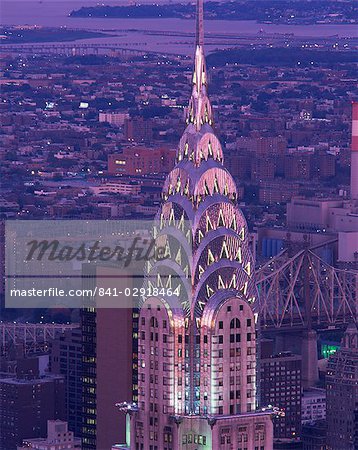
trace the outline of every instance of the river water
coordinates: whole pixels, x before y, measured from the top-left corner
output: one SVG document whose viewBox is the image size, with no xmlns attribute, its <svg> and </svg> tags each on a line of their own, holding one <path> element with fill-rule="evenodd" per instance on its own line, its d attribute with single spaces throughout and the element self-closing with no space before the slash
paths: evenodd
<svg viewBox="0 0 358 450">
<path fill-rule="evenodd" d="M 85 42 L 98 42 L 119 43 L 132 48 L 144 48 L 149 50 L 185 53 L 192 47 L 192 36 L 165 36 L 148 34 L 148 31 L 169 32 L 186 32 L 190 33 L 194 31 L 194 22 L 190 20 L 174 19 L 126 19 L 94 18 L 69 18 L 70 11 L 85 6 L 93 6 L 99 3 L 93 0 L 0 0 L 0 25 L 37 25 L 53 27 L 59 27 L 78 28 L 90 30 L 115 30 L 116 37 L 89 39 Z M 340 37 L 357 37 L 357 29 L 355 25 L 286 25 L 262 24 L 252 21 L 206 20 L 205 25 L 205 30 L 208 50 L 218 47 L 227 47 L 228 39 L 241 34 L 250 34 L 254 36 L 258 33 L 291 33 L 297 36 L 317 37 L 318 38 L 336 35 Z M 129 1 L 109 1 L 104 2 L 110 5 L 129 4 Z M 214 34 L 223 36 L 210 39 L 210 35 Z"/>
</svg>

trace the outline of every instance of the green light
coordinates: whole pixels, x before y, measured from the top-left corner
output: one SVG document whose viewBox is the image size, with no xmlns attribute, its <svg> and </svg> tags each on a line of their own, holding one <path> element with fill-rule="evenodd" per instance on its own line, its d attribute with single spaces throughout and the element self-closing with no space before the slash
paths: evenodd
<svg viewBox="0 0 358 450">
<path fill-rule="evenodd" d="M 130 415 L 128 414 L 126 414 L 126 444 L 129 448 L 130 447 L 131 441 L 131 430 Z"/>
<path fill-rule="evenodd" d="M 337 345 L 322 344 L 321 349 L 321 351 L 323 358 L 328 358 L 335 353 L 339 348 L 339 346 Z"/>
</svg>

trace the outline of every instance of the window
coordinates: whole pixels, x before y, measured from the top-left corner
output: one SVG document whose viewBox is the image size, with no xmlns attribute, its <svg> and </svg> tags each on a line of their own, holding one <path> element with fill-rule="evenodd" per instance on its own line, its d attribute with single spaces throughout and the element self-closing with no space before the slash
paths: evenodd
<svg viewBox="0 0 358 450">
<path fill-rule="evenodd" d="M 219 321 L 219 329 L 223 329 L 223 321 Z"/>
</svg>

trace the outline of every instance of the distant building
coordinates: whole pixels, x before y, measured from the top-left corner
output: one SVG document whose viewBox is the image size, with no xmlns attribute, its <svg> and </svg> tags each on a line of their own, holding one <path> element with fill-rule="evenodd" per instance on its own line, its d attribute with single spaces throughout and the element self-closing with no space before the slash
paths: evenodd
<svg viewBox="0 0 358 450">
<path fill-rule="evenodd" d="M 260 182 L 262 180 L 269 180 L 274 179 L 275 173 L 275 161 L 271 158 L 253 158 L 251 165 L 251 180 Z"/>
<path fill-rule="evenodd" d="M 81 441 L 79 438 L 75 438 L 73 432 L 68 430 L 68 426 L 67 422 L 62 421 L 58 420 L 49 420 L 47 423 L 47 438 L 29 439 L 24 439 L 22 446 L 16 450 L 26 450 L 30 449 L 43 450 L 77 450 L 81 449 Z"/>
<path fill-rule="evenodd" d="M 153 138 L 153 124 L 151 120 L 140 117 L 131 117 L 133 118 L 128 118 L 124 120 L 124 136 L 127 141 L 140 143 L 141 142 L 150 142 Z"/>
<path fill-rule="evenodd" d="M 166 148 L 149 148 L 144 146 L 126 147 L 122 153 L 108 155 L 108 170 L 109 174 L 142 175 L 158 173 L 168 173 L 175 163 L 175 158 L 176 154 L 175 150 Z"/>
<path fill-rule="evenodd" d="M 252 157 L 247 153 L 240 153 L 232 151 L 227 154 L 225 159 L 227 167 L 233 177 L 237 178 L 241 181 L 250 178 L 251 170 L 251 163 Z"/>
<path fill-rule="evenodd" d="M 340 350 L 329 358 L 326 379 L 327 403 L 327 441 L 329 450 L 356 450 L 356 442 L 358 430 L 357 414 L 358 408 L 358 331 L 356 325 L 350 324 L 347 329 L 343 338 Z"/>
<path fill-rule="evenodd" d="M 270 156 L 283 156 L 286 150 L 287 144 L 287 140 L 281 136 L 275 137 L 263 137 L 240 137 L 236 142 L 237 152 L 240 153 L 247 151 L 259 157 Z"/>
<path fill-rule="evenodd" d="M 312 170 L 314 174 L 318 175 L 318 177 L 323 179 L 328 178 L 335 176 L 336 170 L 336 159 L 335 155 L 324 152 L 317 152 L 312 158 Z"/>
<path fill-rule="evenodd" d="M 358 267 L 358 208 L 352 200 L 313 198 L 307 199 L 299 197 L 295 197 L 287 205 L 287 224 L 290 229 L 295 230 L 299 230 L 308 234 L 320 232 L 331 233 L 331 237 L 338 237 L 338 262 L 347 267 Z"/>
<path fill-rule="evenodd" d="M 302 422 L 303 424 L 315 422 L 326 418 L 326 393 L 325 389 L 315 388 L 309 388 L 311 389 L 304 390 L 302 398 Z"/>
<path fill-rule="evenodd" d="M 99 115 L 99 122 L 106 122 L 112 124 L 110 125 L 119 126 L 123 126 L 125 122 L 129 117 L 129 113 L 108 113 L 100 112 Z"/>
<path fill-rule="evenodd" d="M 91 191 L 95 193 L 96 195 L 101 194 L 107 193 L 127 195 L 137 195 L 140 193 L 141 189 L 140 185 L 136 182 L 123 182 L 119 180 L 115 182 L 110 182 L 97 186 L 91 187 Z"/>
<path fill-rule="evenodd" d="M 294 197 L 287 206 L 287 224 L 294 229 L 309 231 L 315 231 L 319 230 L 334 231 L 344 230 L 343 219 L 345 223 L 350 219 L 348 217 L 352 211 L 348 208 L 344 208 L 345 205 L 342 199 L 312 198 L 307 199 L 300 197 Z M 351 219 L 355 219 L 353 216 Z"/>
<path fill-rule="evenodd" d="M 277 181 L 264 181 L 259 187 L 259 202 L 263 204 L 285 203 L 291 200 L 293 196 L 298 194 L 300 187 L 298 183 L 285 183 Z"/>
<path fill-rule="evenodd" d="M 286 155 L 284 165 L 284 174 L 286 179 L 300 179 L 309 180 L 311 177 L 311 155 L 304 155 Z"/>
</svg>

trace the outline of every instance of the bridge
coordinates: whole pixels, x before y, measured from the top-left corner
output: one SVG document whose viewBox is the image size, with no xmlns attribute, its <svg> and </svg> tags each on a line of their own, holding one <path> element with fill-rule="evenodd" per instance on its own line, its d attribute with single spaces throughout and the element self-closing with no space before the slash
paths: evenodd
<svg viewBox="0 0 358 450">
<path fill-rule="evenodd" d="M 67 330 L 78 328 L 79 324 L 57 324 L 47 323 L 43 324 L 39 323 L 26 323 L 4 322 L 0 322 L 0 355 L 6 354 L 13 345 L 22 345 L 26 354 L 42 353 L 48 351 L 51 341 Z"/>
<path fill-rule="evenodd" d="M 284 250 L 261 267 L 257 272 L 257 285 L 259 292 L 259 311 L 260 329 L 262 336 L 274 339 L 276 352 L 289 350 L 302 355 L 302 377 L 303 387 L 314 386 L 318 380 L 318 362 L 317 341 L 318 335 L 328 331 L 340 331 L 345 330 L 348 324 L 353 322 L 358 323 L 358 271 L 333 266 L 324 261 L 316 252 L 320 246 L 303 248 L 297 251 L 292 255 L 290 247 Z M 334 244 L 334 241 L 322 245 Z"/>
<path fill-rule="evenodd" d="M 148 50 L 141 48 L 132 48 L 134 45 L 143 46 L 143 43 L 132 43 L 127 45 L 131 47 L 127 47 L 125 43 L 85 43 L 53 43 L 13 44 L 2 44 L 0 47 L 0 53 L 31 54 L 48 55 L 54 54 L 63 56 L 90 55 L 95 55 L 112 53 L 116 53 L 122 56 L 151 56 L 167 58 L 166 57 L 178 58 L 178 53 L 168 52 L 159 52 Z"/>
<path fill-rule="evenodd" d="M 317 330 L 339 328 L 345 328 L 349 322 L 358 323 L 358 271 L 341 269 L 331 266 L 320 258 L 315 251 L 318 247 L 302 249 L 291 257 L 287 248 L 260 268 L 257 273 L 257 283 L 260 295 L 259 310 L 262 328 L 268 330 L 313 329 Z"/>
</svg>

